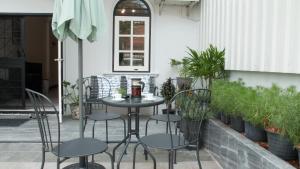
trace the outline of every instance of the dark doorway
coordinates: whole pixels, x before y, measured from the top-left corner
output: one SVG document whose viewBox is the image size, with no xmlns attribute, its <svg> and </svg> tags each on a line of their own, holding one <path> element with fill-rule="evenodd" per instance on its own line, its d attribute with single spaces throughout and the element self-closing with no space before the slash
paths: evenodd
<svg viewBox="0 0 300 169">
<path fill-rule="evenodd" d="M 58 48 L 57 40 L 53 36 L 51 30 L 51 16 L 9 16 L 0 16 L 0 108 L 24 108 L 27 106 L 28 98 L 26 101 L 25 88 L 29 88 L 40 92 L 52 98 L 52 100 L 57 101 L 58 95 L 57 89 L 58 85 L 58 77 L 57 62 L 53 60 L 57 58 Z"/>
</svg>

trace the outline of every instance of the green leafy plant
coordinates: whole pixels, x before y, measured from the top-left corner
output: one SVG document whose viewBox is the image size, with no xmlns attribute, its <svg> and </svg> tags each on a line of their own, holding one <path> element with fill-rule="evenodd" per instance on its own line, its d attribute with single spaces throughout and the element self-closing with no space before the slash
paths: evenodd
<svg viewBox="0 0 300 169">
<path fill-rule="evenodd" d="M 64 81 L 62 82 L 64 90 L 64 94 L 63 98 L 65 103 L 69 103 L 75 105 L 79 105 L 79 99 L 78 90 L 78 86 L 75 84 L 71 84 L 71 83 L 67 81 Z"/>
<path fill-rule="evenodd" d="M 182 114 L 185 120 L 198 121 L 202 119 L 206 119 L 212 116 L 212 114 L 210 108 L 211 107 L 207 107 L 199 108 L 199 104 L 201 104 L 201 100 L 205 100 L 207 102 L 208 99 L 211 99 L 209 98 L 203 98 L 206 97 L 202 95 L 203 91 L 200 91 L 196 92 L 184 93 L 176 97 L 176 106 L 179 107 L 180 111 Z"/>
<path fill-rule="evenodd" d="M 126 88 L 121 87 L 118 89 L 118 93 L 122 95 L 122 97 L 126 96 L 127 95 L 127 91 Z"/>
<path fill-rule="evenodd" d="M 171 99 L 172 99 L 175 94 L 175 87 L 172 83 L 172 79 L 170 78 L 168 78 L 166 82 L 164 82 L 161 88 L 160 94 L 164 97 L 166 105 L 167 104 L 168 104 Z M 167 107 L 170 108 L 172 107 Z"/>
<path fill-rule="evenodd" d="M 215 47 L 212 45 L 210 45 L 209 48 L 204 51 L 200 52 L 190 48 L 188 48 L 188 56 L 180 60 L 171 59 L 171 66 L 174 67 L 174 66 L 179 67 L 179 72 L 181 76 L 188 77 L 192 77 L 196 83 L 199 79 L 203 87 L 206 86 L 211 89 L 212 81 L 213 79 L 217 79 L 225 77 L 225 68 L 224 70 L 225 60 L 224 56 L 225 54 L 225 50 L 224 48 L 221 52 Z"/>
<path fill-rule="evenodd" d="M 285 129 L 284 131 L 298 149 L 300 149 L 300 108 L 300 93 L 296 93 L 296 94 L 292 96 L 288 101 L 287 99 L 288 106 L 285 108 L 287 108 L 289 113 L 285 113 L 283 117 L 282 116 L 282 121 L 287 124 L 284 129 Z"/>
</svg>

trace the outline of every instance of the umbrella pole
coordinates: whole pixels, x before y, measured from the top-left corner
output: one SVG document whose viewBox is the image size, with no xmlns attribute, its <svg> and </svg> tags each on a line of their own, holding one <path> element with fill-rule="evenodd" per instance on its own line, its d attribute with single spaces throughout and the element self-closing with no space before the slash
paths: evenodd
<svg viewBox="0 0 300 169">
<path fill-rule="evenodd" d="M 80 122 L 80 138 L 84 138 L 83 127 L 83 121 L 84 116 L 83 101 L 83 79 L 83 52 L 82 45 L 83 47 L 82 41 L 80 38 L 78 41 L 78 74 L 79 80 L 78 78 L 79 94 L 79 104 Z"/>
<path fill-rule="evenodd" d="M 80 138 L 84 138 L 83 127 L 83 119 L 85 116 L 84 110 L 83 107 L 83 44 L 82 39 L 79 39 L 78 42 L 78 74 L 79 80 L 78 78 L 79 96 L 79 105 L 80 121 L 79 119 L 80 125 L 80 129 L 79 127 L 80 133 Z M 79 167 L 82 168 L 86 168 L 86 158 L 84 157 L 80 157 L 79 160 Z"/>
</svg>

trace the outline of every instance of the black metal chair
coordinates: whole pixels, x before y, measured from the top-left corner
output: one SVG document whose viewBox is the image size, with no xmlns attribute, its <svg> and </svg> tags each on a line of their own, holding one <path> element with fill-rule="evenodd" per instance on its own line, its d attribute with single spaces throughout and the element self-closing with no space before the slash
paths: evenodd
<svg viewBox="0 0 300 169">
<path fill-rule="evenodd" d="M 93 154 L 104 153 L 108 154 L 111 159 L 112 168 L 114 168 L 113 163 L 112 155 L 106 152 L 108 147 L 106 143 L 96 139 L 90 138 L 86 138 L 70 140 L 62 143 L 60 136 L 60 127 L 58 111 L 52 101 L 44 95 L 35 91 L 26 88 L 26 91 L 34 108 L 36 117 L 38 123 L 42 144 L 42 160 L 41 169 L 44 169 L 45 157 L 46 152 L 52 152 L 57 158 L 57 169 L 59 169 L 61 163 L 70 158 L 77 157 L 86 157 Z M 56 127 L 49 125 L 48 117 L 51 113 L 54 117 L 57 125 Z M 53 137 L 52 130 L 57 131 L 57 136 Z M 85 158 L 87 164 L 88 163 L 87 158 Z M 55 141 L 52 139 L 55 138 Z"/>
<path fill-rule="evenodd" d="M 201 130 L 202 122 L 206 115 L 209 110 L 209 106 L 211 93 L 210 90 L 204 89 L 193 89 L 191 90 L 185 90 L 177 93 L 171 100 L 168 104 L 172 104 L 176 107 L 176 111 L 181 119 L 178 128 L 185 130 L 184 128 L 189 128 L 187 124 L 187 119 L 192 119 L 197 121 L 196 129 L 192 130 L 195 132 L 189 132 L 189 136 L 180 132 L 177 134 L 174 133 L 171 126 L 172 122 L 171 115 L 168 109 L 167 114 L 167 125 L 168 133 L 161 133 L 148 135 L 141 138 L 139 143 L 134 147 L 133 164 L 133 169 L 135 169 L 136 150 L 139 145 L 143 145 L 143 147 L 148 147 L 165 150 L 169 152 L 169 168 L 173 169 L 174 161 L 174 157 L 176 150 L 185 148 L 189 146 L 193 146 L 196 148 L 196 152 L 198 164 L 200 169 L 202 168 L 200 161 L 199 154 L 200 146 Z M 154 163 L 154 169 L 156 166 Z M 146 150 L 149 151 L 149 149 Z"/>
<path fill-rule="evenodd" d="M 150 121 L 155 120 L 157 124 L 158 121 L 163 122 L 167 123 L 166 124 L 166 133 L 168 133 L 168 128 L 167 130 L 168 123 L 167 125 L 168 121 L 168 117 L 167 114 L 158 114 L 158 106 L 155 106 L 153 109 L 153 115 L 149 117 L 147 121 L 146 120 L 145 136 L 147 136 L 148 132 L 148 125 Z M 180 116 L 176 114 L 176 112 L 175 110 L 174 112 L 175 114 L 170 114 L 170 122 L 175 123 L 176 123 L 180 122 L 181 118 Z M 155 91 L 155 95 L 159 95 L 159 94 L 157 86 L 154 91 Z M 172 82 L 175 83 L 176 81 L 176 79 L 172 79 Z M 175 129 L 175 133 L 177 133 L 177 129 Z"/>
<path fill-rule="evenodd" d="M 92 138 L 96 137 L 95 136 L 95 126 L 96 122 L 101 121 L 105 121 L 106 129 L 106 143 L 109 143 L 108 136 L 108 121 L 113 120 L 119 120 L 123 121 L 124 129 L 124 139 L 126 136 L 126 123 L 119 113 L 113 112 L 108 112 L 107 107 L 107 105 L 105 105 L 105 111 L 101 110 L 93 110 L 93 106 L 96 106 L 96 109 L 103 108 L 102 98 L 106 97 L 111 96 L 111 91 L 112 91 L 110 82 L 107 78 L 100 76 L 90 76 L 92 77 L 85 78 L 84 81 L 86 87 L 85 92 L 86 100 L 85 98 L 85 103 L 87 108 L 86 110 L 90 112 L 90 113 L 91 114 L 86 116 L 85 124 L 87 123 L 87 119 L 91 120 L 95 123 L 93 123 L 92 134 Z M 91 158 L 94 160 L 94 157 Z"/>
<path fill-rule="evenodd" d="M 91 112 L 89 116 L 88 114 L 86 120 L 89 119 L 94 121 L 92 134 L 94 138 L 95 123 L 98 121 L 105 121 L 106 125 L 106 141 L 108 144 L 108 121 L 118 119 L 123 121 L 124 127 L 124 138 L 126 135 L 126 125 L 125 121 L 121 116 L 119 113 L 112 112 L 108 112 L 107 109 L 107 105 L 105 105 L 105 111 L 101 110 L 93 110 L 93 105 L 96 106 L 96 109 L 103 108 L 102 98 L 110 96 L 112 91 L 110 82 L 107 78 L 99 76 L 90 76 L 92 77 L 85 78 L 84 81 L 86 87 L 85 94 L 86 100 L 85 98 L 85 103 L 87 108 L 87 112 Z"/>
</svg>

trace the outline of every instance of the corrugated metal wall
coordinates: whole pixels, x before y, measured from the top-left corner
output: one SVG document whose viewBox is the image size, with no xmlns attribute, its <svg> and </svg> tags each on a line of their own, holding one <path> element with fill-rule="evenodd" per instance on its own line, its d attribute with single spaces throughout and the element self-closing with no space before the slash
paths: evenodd
<svg viewBox="0 0 300 169">
<path fill-rule="evenodd" d="M 300 0 L 201 0 L 200 19 L 200 48 L 205 49 L 210 43 L 226 49 L 226 69 L 231 70 L 254 71 L 293 73 L 300 73 Z"/>
</svg>

